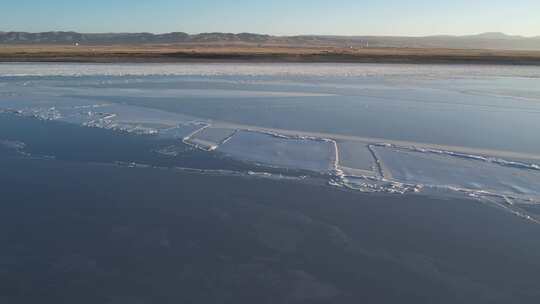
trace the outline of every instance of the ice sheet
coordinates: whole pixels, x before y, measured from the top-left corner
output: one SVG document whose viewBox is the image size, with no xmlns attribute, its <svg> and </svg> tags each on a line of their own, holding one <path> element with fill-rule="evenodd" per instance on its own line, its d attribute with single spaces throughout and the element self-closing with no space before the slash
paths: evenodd
<svg viewBox="0 0 540 304">
<path fill-rule="evenodd" d="M 117 104 L 111 104 L 102 108 L 102 112 L 112 113 L 117 115 L 114 121 L 121 123 L 128 123 L 151 124 L 173 127 L 181 123 L 186 123 L 191 121 L 194 119 L 184 115 L 158 110 L 150 108 Z"/>
<path fill-rule="evenodd" d="M 511 196 L 540 198 L 540 172 L 532 169 L 522 169 L 479 160 L 463 158 L 449 155 L 406 151 L 383 147 L 375 147 L 377 153 L 386 169 L 390 171 L 391 178 L 397 181 L 414 184 L 422 184 L 432 186 L 449 187 L 491 192 Z"/>
<path fill-rule="evenodd" d="M 232 129 L 220 128 L 215 128 L 209 127 L 196 134 L 193 138 L 194 139 L 201 140 L 209 142 L 216 144 L 219 144 L 233 135 L 236 131 L 237 130 Z"/>
<path fill-rule="evenodd" d="M 236 158 L 272 166 L 289 168 L 310 170 L 320 172 L 328 172 L 333 169 L 334 151 L 334 147 L 331 142 L 327 142 L 308 139 L 289 139 L 256 132 L 246 131 L 240 131 L 228 141 L 219 147 L 217 150 Z"/>
<path fill-rule="evenodd" d="M 355 141 L 338 141 L 339 153 L 339 160 L 340 166 L 350 168 L 372 171 L 375 165 L 373 157 L 367 147 L 366 143 Z"/>
<path fill-rule="evenodd" d="M 188 123 L 184 124 L 180 124 L 174 127 L 169 128 L 160 130 L 158 134 L 160 137 L 167 138 L 182 140 L 188 137 L 196 131 L 200 129 L 202 125 L 195 123 Z"/>
</svg>

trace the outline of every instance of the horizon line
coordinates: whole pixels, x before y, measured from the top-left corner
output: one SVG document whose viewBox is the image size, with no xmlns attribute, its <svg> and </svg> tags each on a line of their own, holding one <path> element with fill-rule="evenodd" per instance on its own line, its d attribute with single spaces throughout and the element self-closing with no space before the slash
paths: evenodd
<svg viewBox="0 0 540 304">
<path fill-rule="evenodd" d="M 161 35 L 177 33 L 183 33 L 192 36 L 208 34 L 230 34 L 234 35 L 247 34 L 275 37 L 300 37 L 304 36 L 319 37 L 395 37 L 412 38 L 435 37 L 471 37 L 491 34 L 504 36 L 510 38 L 512 37 L 517 38 L 540 38 L 540 35 L 531 36 L 508 34 L 504 32 L 483 32 L 472 34 L 438 34 L 424 35 L 404 34 L 400 35 L 380 34 L 356 34 L 352 35 L 342 34 L 273 34 L 254 32 L 226 32 L 212 31 L 193 33 L 194 32 L 176 31 L 157 32 L 143 31 L 117 31 L 95 32 L 90 32 L 71 30 L 54 30 L 34 31 L 0 30 L 0 33 L 27 33 L 31 34 L 52 33 L 66 33 L 89 34 L 144 34 Z"/>
</svg>

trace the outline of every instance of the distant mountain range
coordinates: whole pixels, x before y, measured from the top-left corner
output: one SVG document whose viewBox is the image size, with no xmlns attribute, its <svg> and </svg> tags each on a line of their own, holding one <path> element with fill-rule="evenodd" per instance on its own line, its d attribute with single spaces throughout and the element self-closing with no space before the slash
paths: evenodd
<svg viewBox="0 0 540 304">
<path fill-rule="evenodd" d="M 350 47 L 354 48 L 367 47 L 432 48 L 477 49 L 516 50 L 540 50 L 540 36 L 532 37 L 513 36 L 502 33 L 485 33 L 477 35 L 461 36 L 431 36 L 419 37 L 385 36 L 333 36 L 315 35 L 293 36 L 276 36 L 246 33 L 235 34 L 229 33 L 204 33 L 191 35 L 183 32 L 175 32 L 162 34 L 142 33 L 88 33 L 66 32 L 43 32 L 39 33 L 17 32 L 0 32 L 0 44 L 87 44 L 92 45 L 115 44 L 181 44 L 204 45 L 244 45 L 310 47 Z"/>
</svg>

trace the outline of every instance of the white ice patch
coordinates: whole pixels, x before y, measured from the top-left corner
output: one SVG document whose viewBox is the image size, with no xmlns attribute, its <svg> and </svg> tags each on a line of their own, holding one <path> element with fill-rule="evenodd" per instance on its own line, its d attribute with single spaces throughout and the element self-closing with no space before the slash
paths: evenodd
<svg viewBox="0 0 540 304">
<path fill-rule="evenodd" d="M 45 103 L 30 104 L 26 103 L 20 104 L 16 107 L 5 107 L 25 116 L 30 116 L 45 120 L 55 120 L 84 126 L 118 130 L 141 134 L 159 134 L 165 137 L 170 137 L 182 139 L 188 134 L 193 131 L 193 126 L 202 123 L 191 117 L 184 115 L 148 108 L 136 106 L 117 104 L 81 104 L 81 100 L 76 100 L 69 106 L 62 102 L 60 106 L 49 106 Z M 183 130 L 187 130 L 185 135 Z"/>
<path fill-rule="evenodd" d="M 332 180 L 332 183 L 339 186 L 368 193 L 382 193 L 403 194 L 413 192 L 422 192 L 423 186 L 419 184 L 411 184 L 389 180 L 383 178 L 371 176 L 356 176 L 346 175 L 338 180 Z"/>
</svg>

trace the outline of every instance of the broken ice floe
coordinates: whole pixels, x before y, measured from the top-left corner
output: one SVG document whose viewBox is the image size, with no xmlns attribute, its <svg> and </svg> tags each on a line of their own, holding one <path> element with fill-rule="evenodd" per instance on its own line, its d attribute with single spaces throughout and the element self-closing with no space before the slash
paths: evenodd
<svg viewBox="0 0 540 304">
<path fill-rule="evenodd" d="M 527 169 L 536 170 L 540 171 L 540 165 L 532 163 L 528 163 L 516 161 L 507 160 L 499 158 L 487 156 L 470 154 L 463 153 L 451 151 L 447 151 L 438 149 L 417 147 L 413 146 L 400 146 L 392 144 L 384 143 L 377 143 L 372 146 L 386 147 L 401 150 L 406 150 L 414 152 L 436 154 L 449 156 L 471 160 L 475 160 L 480 161 L 497 164 L 502 166 L 515 167 L 521 169 Z"/>
<path fill-rule="evenodd" d="M 159 130 L 158 135 L 163 138 L 183 140 L 190 137 L 193 133 L 199 130 L 208 124 L 204 124 L 206 123 L 195 121 L 184 123 L 179 123 L 178 125 L 168 128 Z"/>
<path fill-rule="evenodd" d="M 442 185 L 474 190 L 481 190 L 510 195 L 540 198 L 540 172 L 532 167 L 517 167 L 509 165 L 507 161 L 486 161 L 484 157 L 469 156 L 465 158 L 453 153 L 438 153 L 415 151 L 378 147 L 376 151 L 393 179 L 405 182 L 436 186 Z"/>
<path fill-rule="evenodd" d="M 329 172 L 334 169 L 334 146 L 329 142 L 318 141 L 306 138 L 293 139 L 276 134 L 266 134 L 266 133 L 241 130 L 235 134 L 232 138 L 222 145 L 218 147 L 217 151 L 224 153 L 238 159 L 245 160 L 266 165 L 287 168 L 309 170 L 317 172 Z"/>
<path fill-rule="evenodd" d="M 209 142 L 217 145 L 221 144 L 229 139 L 236 133 L 236 129 L 217 128 L 209 127 L 197 133 L 194 137 L 198 140 Z"/>
<path fill-rule="evenodd" d="M 363 142 L 353 141 L 347 141 L 341 140 L 337 142 L 339 149 L 339 157 L 340 165 L 344 171 L 351 172 L 361 170 L 365 172 L 374 170 L 375 164 L 373 157 L 368 148 L 367 144 Z"/>
</svg>

